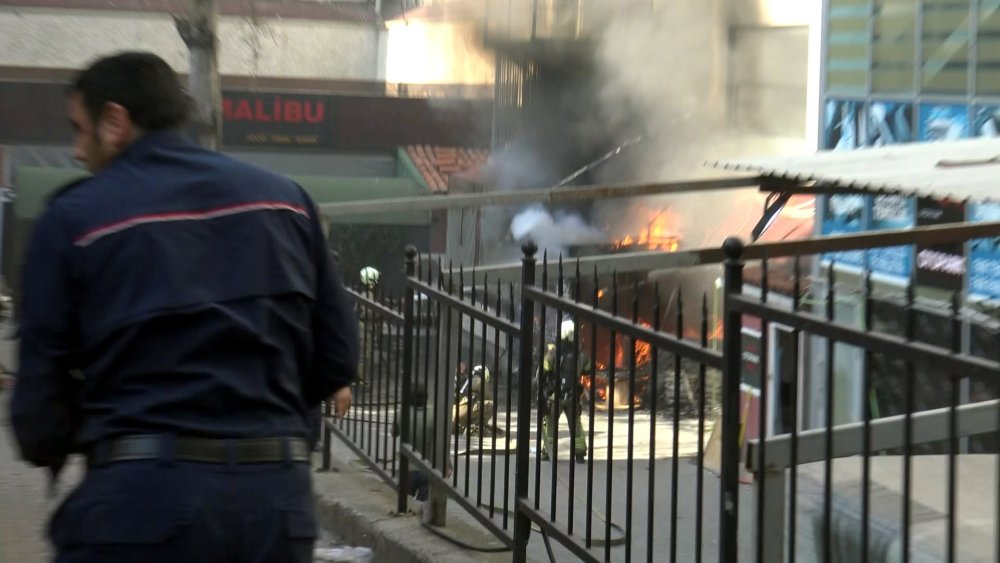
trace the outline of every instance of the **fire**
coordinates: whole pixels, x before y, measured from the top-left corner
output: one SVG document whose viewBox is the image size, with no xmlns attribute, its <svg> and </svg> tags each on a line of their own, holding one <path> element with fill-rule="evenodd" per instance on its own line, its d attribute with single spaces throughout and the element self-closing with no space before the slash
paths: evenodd
<svg viewBox="0 0 1000 563">
<path fill-rule="evenodd" d="M 651 361 L 651 346 L 648 342 L 640 341 L 635 341 L 635 348 L 636 366 L 643 366 Z M 619 334 L 616 338 L 615 364 L 616 368 L 623 368 L 627 366 L 627 362 L 625 354 L 625 349 L 623 345 L 623 337 Z M 646 322 L 640 322 L 641 325 L 648 328 L 652 328 L 650 324 Z"/>
<path fill-rule="evenodd" d="M 636 247 L 642 247 L 649 250 L 660 250 L 670 252 L 674 252 L 678 250 L 681 237 L 671 228 L 671 224 L 676 224 L 669 209 L 652 212 L 650 218 L 644 225 L 639 233 L 627 235 L 621 239 L 614 241 L 612 246 L 618 249 Z"/>
<path fill-rule="evenodd" d="M 606 377 L 597 376 L 596 381 L 597 388 L 595 394 L 597 401 L 602 402 L 607 400 L 607 394 L 608 382 Z M 591 377 L 588 375 L 580 375 L 580 383 L 582 388 L 589 392 L 591 388 Z M 601 367 L 599 363 L 598 365 L 599 369 Z"/>
</svg>

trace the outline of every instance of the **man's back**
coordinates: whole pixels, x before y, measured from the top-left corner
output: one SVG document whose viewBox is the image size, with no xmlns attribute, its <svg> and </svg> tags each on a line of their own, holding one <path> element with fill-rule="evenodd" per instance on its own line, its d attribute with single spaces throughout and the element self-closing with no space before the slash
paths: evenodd
<svg viewBox="0 0 1000 563">
<path fill-rule="evenodd" d="M 358 358 L 358 319 L 327 252 L 315 206 L 300 188 L 284 178 L 195 147 L 180 135 L 190 104 L 176 75 L 166 62 L 152 53 L 128 52 L 99 59 L 76 77 L 67 95 L 67 115 L 74 129 L 73 154 L 96 176 L 61 190 L 38 221 L 25 258 L 18 375 L 11 404 L 11 422 L 24 460 L 57 473 L 72 452 L 85 453 L 88 469 L 81 483 L 58 509 L 48 529 L 60 561 L 106 563 L 142 561 L 242 561 L 294 563 L 311 561 L 316 532 L 307 436 L 307 409 L 332 396 L 339 416 L 347 411 Z"/>
<path fill-rule="evenodd" d="M 52 230 L 64 230 L 72 277 L 79 289 L 77 366 L 84 376 L 80 393 L 84 421 L 76 441 L 85 444 L 119 435 L 163 432 L 227 437 L 306 436 L 303 380 L 309 373 L 312 352 L 312 306 L 317 294 L 317 253 L 323 252 L 321 237 L 316 238 L 314 208 L 300 188 L 284 178 L 199 148 L 174 133 L 158 133 L 141 139 L 99 175 L 65 191 L 54 200 L 44 220 Z"/>
</svg>

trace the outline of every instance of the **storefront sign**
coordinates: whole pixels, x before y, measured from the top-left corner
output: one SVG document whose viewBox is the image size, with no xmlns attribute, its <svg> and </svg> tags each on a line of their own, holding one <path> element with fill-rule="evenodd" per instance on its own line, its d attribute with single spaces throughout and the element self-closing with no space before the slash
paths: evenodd
<svg viewBox="0 0 1000 563">
<path fill-rule="evenodd" d="M 223 144 L 227 146 L 279 146 L 324 147 L 330 144 L 330 100 L 328 96 L 301 94 L 227 93 L 223 94 Z"/>
<path fill-rule="evenodd" d="M 923 285 L 951 291 L 958 291 L 962 289 L 967 266 L 963 243 L 928 246 L 918 245 L 916 251 L 916 281 L 918 285 Z M 965 218 L 964 204 L 957 202 L 943 201 L 920 197 L 917 204 L 917 226 L 928 226 L 964 222 Z"/>
</svg>

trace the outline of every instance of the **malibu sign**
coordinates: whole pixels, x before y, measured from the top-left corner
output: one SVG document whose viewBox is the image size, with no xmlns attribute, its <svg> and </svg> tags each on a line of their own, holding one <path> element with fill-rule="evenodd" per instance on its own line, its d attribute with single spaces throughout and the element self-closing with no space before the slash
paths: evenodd
<svg viewBox="0 0 1000 563">
<path fill-rule="evenodd" d="M 275 146 L 298 147 L 323 147 L 329 143 L 330 97 L 321 95 L 231 92 L 224 92 L 222 112 L 223 120 L 223 144 L 227 146 Z"/>
</svg>

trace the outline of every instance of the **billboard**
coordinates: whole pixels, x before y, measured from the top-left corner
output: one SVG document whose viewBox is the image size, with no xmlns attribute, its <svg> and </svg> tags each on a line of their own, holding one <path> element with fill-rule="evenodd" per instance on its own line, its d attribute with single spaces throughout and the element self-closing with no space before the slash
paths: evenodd
<svg viewBox="0 0 1000 563">
<path fill-rule="evenodd" d="M 821 221 L 821 233 L 825 236 L 851 234 L 863 232 L 868 228 L 866 217 L 866 197 L 862 195 L 834 195 L 826 196 Z M 865 252 L 860 250 L 848 251 L 824 254 L 822 258 L 824 263 L 834 262 L 838 265 L 844 265 L 862 269 L 865 265 Z"/>
<path fill-rule="evenodd" d="M 971 240 L 969 244 L 969 294 L 977 297 L 989 299 L 1000 299 L 1000 237 Z M 1000 221 L 1000 203 L 976 203 L 969 206 L 969 222 L 991 222 Z"/>
<path fill-rule="evenodd" d="M 863 123 L 862 102 L 850 100 L 827 100 L 824 116 L 823 149 L 844 150 L 849 150 L 862 146 L 863 134 Z"/>
<path fill-rule="evenodd" d="M 956 104 L 940 104 L 926 103 L 920 105 L 920 116 L 919 139 L 923 141 L 939 141 L 956 140 L 969 137 L 970 131 L 968 106 Z"/>
<path fill-rule="evenodd" d="M 881 195 L 869 196 L 869 209 L 870 227 L 872 231 L 913 228 L 916 218 L 916 205 L 914 199 L 905 195 Z M 911 277 L 913 246 L 899 246 L 871 249 L 868 253 L 868 265 L 873 274 L 891 278 L 904 283 Z"/>
<path fill-rule="evenodd" d="M 868 104 L 865 113 L 865 146 L 881 146 L 912 142 L 915 138 L 913 130 L 913 105 L 895 102 L 888 102 L 876 101 Z"/>
<path fill-rule="evenodd" d="M 974 111 L 973 136 L 980 137 L 1000 137 L 1000 106 L 976 106 Z"/>
</svg>

